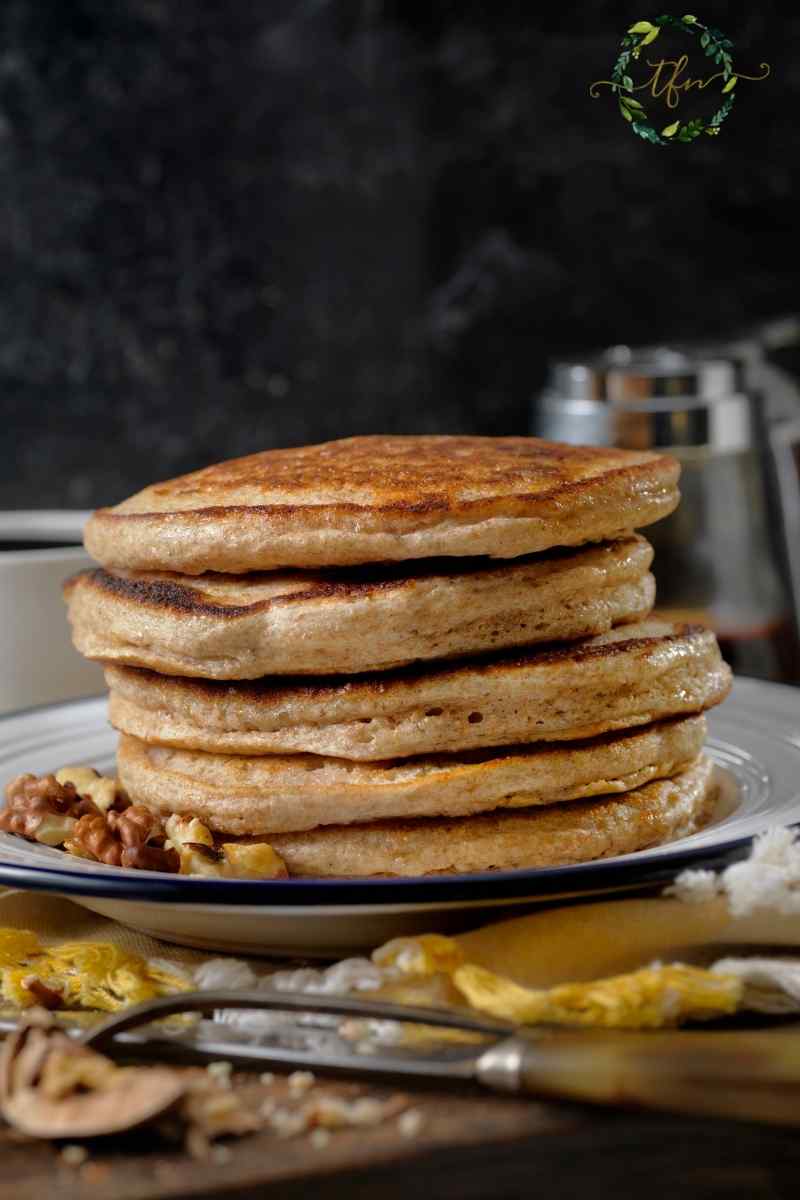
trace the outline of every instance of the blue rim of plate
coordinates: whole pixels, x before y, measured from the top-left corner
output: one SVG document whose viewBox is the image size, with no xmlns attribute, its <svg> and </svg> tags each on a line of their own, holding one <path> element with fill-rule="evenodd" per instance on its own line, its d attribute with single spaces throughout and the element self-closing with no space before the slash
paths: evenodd
<svg viewBox="0 0 800 1200">
<path fill-rule="evenodd" d="M 0 886 L 79 896 L 160 903 L 279 907 L 329 907 L 367 905 L 438 905 L 549 898 L 571 894 L 575 896 L 652 887 L 670 883 L 679 871 L 693 867 L 719 870 L 746 856 L 754 838 L 749 834 L 708 846 L 679 849 L 651 858 L 594 861 L 570 866 L 420 877 L 373 877 L 358 879 L 217 880 L 158 873 L 67 871 L 48 866 L 14 865 L 0 860 Z M 33 706 L 0 716 L 0 729 L 6 721 L 31 714 L 57 710 L 103 698 L 103 692 L 97 696 Z"/>
<path fill-rule="evenodd" d="M 753 839 L 749 835 L 718 845 L 688 849 L 637 862 L 592 862 L 574 866 L 429 877 L 307 880 L 303 879 L 252 881 L 196 879 L 175 875 L 154 878 L 150 872 L 139 880 L 126 873 L 121 875 L 63 872 L 50 867 L 16 866 L 0 862 L 0 884 L 11 888 L 142 902 L 277 907 L 330 907 L 384 904 L 389 905 L 415 905 L 536 899 L 654 887 L 672 882 L 676 873 L 692 866 L 718 870 L 746 856 Z"/>
</svg>

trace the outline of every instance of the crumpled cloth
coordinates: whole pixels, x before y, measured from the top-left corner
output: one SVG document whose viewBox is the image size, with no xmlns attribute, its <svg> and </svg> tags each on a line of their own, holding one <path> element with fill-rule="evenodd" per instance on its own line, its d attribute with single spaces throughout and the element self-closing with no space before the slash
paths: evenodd
<svg viewBox="0 0 800 1200">
<path fill-rule="evenodd" d="M 545 1020 L 639 1028 L 658 1026 L 662 1010 L 665 1024 L 696 1016 L 707 1005 L 711 1016 L 742 1008 L 779 1013 L 800 1011 L 800 841 L 792 830 L 776 828 L 756 838 L 749 858 L 717 875 L 709 871 L 683 873 L 664 897 L 631 897 L 552 908 L 488 925 L 455 938 L 431 937 L 400 939 L 374 951 L 371 959 L 350 959 L 323 970 L 209 956 L 203 952 L 167 944 L 92 913 L 61 897 L 18 891 L 0 892 L 0 929 L 33 930 L 44 945 L 78 942 L 104 942 L 183 976 L 185 986 L 275 987 L 310 992 L 376 992 L 419 1002 L 463 1003 L 511 1020 Z M 254 1034 L 274 1023 L 275 1016 L 227 1011 L 219 1017 L 234 1028 Z M 564 985 L 591 984 L 594 988 L 565 991 Z M 728 980 L 727 994 L 716 986 L 718 977 Z"/>
</svg>

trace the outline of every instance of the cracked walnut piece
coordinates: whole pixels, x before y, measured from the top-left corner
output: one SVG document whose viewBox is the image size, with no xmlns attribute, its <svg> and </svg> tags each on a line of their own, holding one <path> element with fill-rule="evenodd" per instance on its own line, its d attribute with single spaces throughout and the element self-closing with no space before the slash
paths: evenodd
<svg viewBox="0 0 800 1200">
<path fill-rule="evenodd" d="M 123 1132 L 154 1120 L 174 1107 L 187 1093 L 183 1077 L 168 1067 L 119 1067 L 104 1056 L 73 1041 L 43 1009 L 34 1009 L 6 1040 L 0 1052 L 0 1113 L 12 1127 L 30 1136 L 44 1138 L 88 1138 Z"/>
<path fill-rule="evenodd" d="M 197 818 L 172 814 L 167 820 L 165 825 L 170 845 L 174 846 L 180 854 L 180 873 L 219 878 L 260 879 L 288 877 L 288 872 L 284 862 L 274 849 L 267 842 L 239 843 L 225 843 L 216 847 L 211 831 Z"/>
<path fill-rule="evenodd" d="M 56 780 L 62 784 L 72 783 L 80 796 L 88 796 L 100 811 L 107 812 L 113 807 L 124 807 L 126 801 L 120 790 L 117 780 L 100 774 L 94 768 L 83 766 L 65 766 L 55 773 Z"/>
</svg>

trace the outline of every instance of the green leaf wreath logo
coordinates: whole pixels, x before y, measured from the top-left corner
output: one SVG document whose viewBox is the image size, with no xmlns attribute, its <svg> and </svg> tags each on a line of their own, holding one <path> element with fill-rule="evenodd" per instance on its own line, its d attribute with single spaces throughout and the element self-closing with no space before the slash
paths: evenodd
<svg viewBox="0 0 800 1200">
<path fill-rule="evenodd" d="M 636 135 L 655 145 L 664 146 L 692 142 L 703 135 L 716 136 L 733 109 L 739 80 L 763 80 L 771 73 L 769 63 L 759 63 L 760 75 L 746 74 L 734 66 L 733 42 L 720 31 L 704 25 L 696 16 L 690 14 L 679 17 L 664 15 L 648 20 L 637 21 L 629 27 L 620 44 L 620 51 L 608 80 L 598 80 L 590 85 L 589 94 L 596 99 L 602 87 L 610 87 L 616 96 L 620 114 Z M 642 57 L 643 51 L 654 44 L 660 36 L 671 31 L 694 38 L 712 70 L 710 74 L 693 78 L 690 69 L 689 55 L 680 48 L 676 55 L 658 57 L 658 46 Z M 713 111 L 703 116 L 698 112 L 686 119 L 677 117 L 664 123 L 664 107 L 671 112 L 694 91 L 701 96 L 707 90 L 716 97 Z M 649 72 L 647 78 L 636 81 L 632 73 L 641 74 L 641 65 Z M 651 116 L 636 96 L 637 92 L 644 93 Z"/>
</svg>

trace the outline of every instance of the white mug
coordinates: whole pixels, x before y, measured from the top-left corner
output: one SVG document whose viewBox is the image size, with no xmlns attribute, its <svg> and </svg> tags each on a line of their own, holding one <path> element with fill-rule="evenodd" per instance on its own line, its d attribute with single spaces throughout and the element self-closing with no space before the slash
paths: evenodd
<svg viewBox="0 0 800 1200">
<path fill-rule="evenodd" d="M 0 512 L 0 713 L 104 692 L 104 681 L 101 666 L 86 660 L 73 648 L 62 593 L 64 579 L 94 564 L 80 544 L 87 513 L 66 511 Z"/>
</svg>

